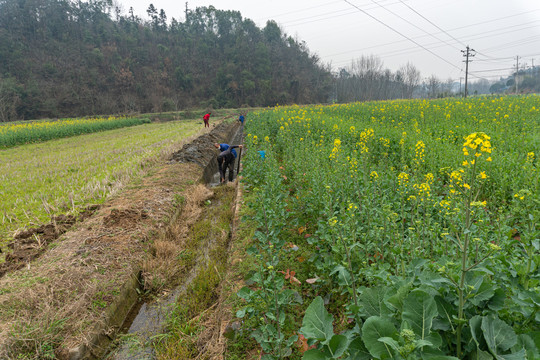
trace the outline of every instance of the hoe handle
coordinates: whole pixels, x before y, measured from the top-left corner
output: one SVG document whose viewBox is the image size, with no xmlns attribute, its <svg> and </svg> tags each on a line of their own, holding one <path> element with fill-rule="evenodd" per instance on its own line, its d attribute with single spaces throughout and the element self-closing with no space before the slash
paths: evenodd
<svg viewBox="0 0 540 360">
<path fill-rule="evenodd" d="M 237 168 L 237 176 L 239 172 L 241 158 L 242 152 L 242 148 L 240 148 L 239 151 L 238 161 Z"/>
</svg>

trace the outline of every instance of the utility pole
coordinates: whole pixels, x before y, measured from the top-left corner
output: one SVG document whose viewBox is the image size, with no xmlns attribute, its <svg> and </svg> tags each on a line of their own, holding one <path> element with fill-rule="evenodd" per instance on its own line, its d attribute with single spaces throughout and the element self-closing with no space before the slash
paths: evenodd
<svg viewBox="0 0 540 360">
<path fill-rule="evenodd" d="M 516 95 L 518 92 L 518 80 L 519 64 L 519 56 L 516 56 L 516 70 L 515 79 L 516 91 Z"/>
<path fill-rule="evenodd" d="M 461 77 L 459 78 L 460 82 L 459 94 L 461 95 L 462 93 L 462 81 L 463 77 Z"/>
<path fill-rule="evenodd" d="M 186 0 L 185 5 L 185 18 L 187 24 L 188 16 L 188 3 Z"/>
<path fill-rule="evenodd" d="M 477 52 L 473 49 L 471 49 L 467 44 L 466 50 L 461 50 L 461 51 L 466 58 L 467 59 L 463 61 L 466 63 L 465 80 L 465 88 L 464 95 L 465 99 L 467 97 L 468 81 L 468 63 L 473 61 L 468 59 L 470 58 L 468 57 L 473 57 L 477 54 L 471 52 Z"/>
</svg>

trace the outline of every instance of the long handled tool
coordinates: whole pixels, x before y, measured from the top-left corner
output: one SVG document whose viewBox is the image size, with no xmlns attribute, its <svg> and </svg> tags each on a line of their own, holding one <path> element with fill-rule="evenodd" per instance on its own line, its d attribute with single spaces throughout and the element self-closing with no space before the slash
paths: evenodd
<svg viewBox="0 0 540 360">
<path fill-rule="evenodd" d="M 242 152 L 242 148 L 240 148 L 239 151 L 238 159 L 237 172 L 237 177 L 239 173 L 239 171 L 241 158 Z"/>
</svg>

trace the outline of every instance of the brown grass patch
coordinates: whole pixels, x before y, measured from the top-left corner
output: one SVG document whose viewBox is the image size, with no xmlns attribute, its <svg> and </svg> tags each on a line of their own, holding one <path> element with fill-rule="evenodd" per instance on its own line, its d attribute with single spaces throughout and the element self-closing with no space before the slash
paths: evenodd
<svg viewBox="0 0 540 360">
<path fill-rule="evenodd" d="M 158 292 L 170 287 L 174 285 L 175 279 L 193 265 L 194 255 L 185 246 L 186 240 L 189 234 L 190 227 L 198 220 L 202 212 L 202 203 L 213 196 L 213 192 L 200 183 L 189 187 L 184 193 L 185 202 L 181 210 L 170 223 L 168 229 L 151 246 L 151 252 L 153 256 L 145 260 L 142 266 L 142 271 L 144 287 L 147 291 Z"/>
</svg>

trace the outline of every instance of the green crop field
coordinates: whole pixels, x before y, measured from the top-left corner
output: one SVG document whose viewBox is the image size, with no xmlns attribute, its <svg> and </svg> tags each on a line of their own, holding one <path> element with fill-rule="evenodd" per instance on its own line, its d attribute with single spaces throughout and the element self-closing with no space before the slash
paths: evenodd
<svg viewBox="0 0 540 360">
<path fill-rule="evenodd" d="M 70 213 L 75 214 L 92 203 L 100 203 L 109 195 L 115 192 L 134 178 L 141 175 L 154 160 L 165 154 L 169 154 L 178 149 L 182 140 L 196 133 L 202 127 L 195 121 L 182 121 L 180 122 L 153 123 L 38 143 L 18 146 L 0 151 L 0 241 L 2 246 L 10 239 L 14 231 L 27 227 L 37 226 L 50 220 L 53 215 Z"/>
<path fill-rule="evenodd" d="M 254 119 L 245 125 L 247 153 L 244 168 L 248 220 L 252 229 L 252 247 L 248 249 L 254 266 L 238 296 L 246 301 L 237 306 L 237 317 L 243 318 L 244 328 L 261 346 L 265 359 L 289 358 L 320 359 L 538 359 L 540 343 L 540 203 L 539 186 L 540 124 L 540 96 L 482 98 L 372 102 L 327 106 L 281 107 L 251 115 Z"/>
<path fill-rule="evenodd" d="M 128 117 L 117 117 L 111 116 L 109 117 L 86 118 L 76 119 L 44 120 L 11 122 L 0 124 L 0 149 L 24 144 L 40 142 L 61 138 L 90 133 L 109 130 L 138 125 L 151 122 L 148 118 Z"/>
</svg>

